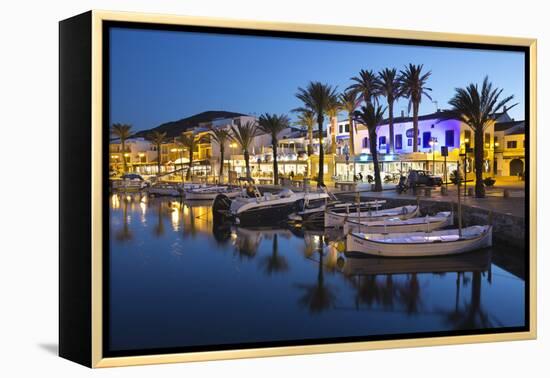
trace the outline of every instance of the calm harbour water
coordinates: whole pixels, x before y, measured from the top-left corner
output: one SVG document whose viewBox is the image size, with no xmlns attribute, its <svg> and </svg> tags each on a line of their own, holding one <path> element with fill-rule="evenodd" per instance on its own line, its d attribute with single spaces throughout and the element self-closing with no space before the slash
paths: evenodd
<svg viewBox="0 0 550 378">
<path fill-rule="evenodd" d="M 419 259 L 396 259 L 367 258 L 346 253 L 338 233 L 273 227 L 257 230 L 233 227 L 213 232 L 210 203 L 184 203 L 168 198 L 149 199 L 134 195 L 111 195 L 110 203 L 110 350 L 115 351 L 323 338 L 364 336 L 524 326 L 524 273 L 523 254 L 499 247 L 455 257 Z"/>
</svg>

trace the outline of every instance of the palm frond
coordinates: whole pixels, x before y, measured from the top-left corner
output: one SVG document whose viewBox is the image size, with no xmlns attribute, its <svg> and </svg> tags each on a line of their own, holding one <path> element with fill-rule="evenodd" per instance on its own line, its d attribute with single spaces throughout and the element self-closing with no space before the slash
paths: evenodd
<svg viewBox="0 0 550 378">
<path fill-rule="evenodd" d="M 378 98 L 381 94 L 380 91 L 379 82 L 377 76 L 373 70 L 365 70 L 361 69 L 358 76 L 351 77 L 351 81 L 355 82 L 346 89 L 354 91 L 361 93 L 362 99 L 365 103 L 378 103 Z"/>
<path fill-rule="evenodd" d="M 250 146 L 255 138 L 258 134 L 258 130 L 256 122 L 250 121 L 244 122 L 246 123 L 231 126 L 232 136 L 235 141 L 240 145 L 243 151 L 248 151 Z"/>
<path fill-rule="evenodd" d="M 111 127 L 111 134 L 115 135 L 117 137 L 122 140 L 128 139 L 131 135 L 131 132 L 132 126 L 129 124 L 114 123 Z"/>
<path fill-rule="evenodd" d="M 451 119 L 456 119 L 460 120 L 469 126 L 474 130 L 481 129 L 485 129 L 495 117 L 495 114 L 502 110 L 515 96 L 511 95 L 501 99 L 503 89 L 495 88 L 486 75 L 480 89 L 478 84 L 471 83 L 464 88 L 456 88 L 454 96 L 448 101 L 452 108 L 442 116 L 442 120 Z M 514 103 L 511 107 L 516 106 Z"/>
<path fill-rule="evenodd" d="M 330 85 L 319 82 L 310 82 L 306 88 L 299 87 L 298 92 L 294 95 L 303 103 L 303 107 L 294 109 L 296 111 L 301 111 L 305 109 L 312 111 L 316 116 L 318 118 L 322 117 L 335 108 L 338 103 L 337 88 Z"/>
<path fill-rule="evenodd" d="M 400 71 L 400 75 L 398 79 L 400 87 L 401 96 L 409 99 L 409 110 L 411 104 L 420 104 L 423 96 L 424 96 L 431 100 L 432 99 L 429 93 L 433 90 L 426 86 L 428 78 L 431 76 L 431 71 L 422 74 L 423 64 L 418 65 L 410 64 L 404 68 L 406 69 Z"/>
</svg>

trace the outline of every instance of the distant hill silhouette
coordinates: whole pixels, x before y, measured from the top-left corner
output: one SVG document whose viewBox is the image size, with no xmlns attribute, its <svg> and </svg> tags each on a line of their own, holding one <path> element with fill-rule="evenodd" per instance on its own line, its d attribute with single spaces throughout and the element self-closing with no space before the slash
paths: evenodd
<svg viewBox="0 0 550 378">
<path fill-rule="evenodd" d="M 164 123 L 154 128 L 140 131 L 133 135 L 133 137 L 147 137 L 152 131 L 167 132 L 167 138 L 172 138 L 178 136 L 183 132 L 198 125 L 203 122 L 209 122 L 215 119 L 224 118 L 231 118 L 246 115 L 240 113 L 224 111 L 207 111 L 193 115 L 192 116 L 175 121 Z"/>
</svg>

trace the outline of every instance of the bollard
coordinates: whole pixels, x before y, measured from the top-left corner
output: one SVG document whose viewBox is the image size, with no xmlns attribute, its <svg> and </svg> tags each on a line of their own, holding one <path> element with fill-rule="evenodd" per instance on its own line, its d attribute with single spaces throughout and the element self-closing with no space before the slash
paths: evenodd
<svg viewBox="0 0 550 378">
<path fill-rule="evenodd" d="M 473 197 L 474 195 L 474 188 L 468 188 L 468 196 L 469 196 Z"/>
<path fill-rule="evenodd" d="M 510 197 L 510 193 L 509 189 L 504 189 L 504 190 L 503 194 L 504 198 L 508 198 Z"/>
<path fill-rule="evenodd" d="M 448 188 L 444 186 L 442 186 L 441 189 L 441 195 L 443 196 L 447 196 L 448 194 Z"/>
<path fill-rule="evenodd" d="M 424 196 L 427 197 L 431 197 L 431 188 L 425 188 L 424 191 Z"/>
</svg>

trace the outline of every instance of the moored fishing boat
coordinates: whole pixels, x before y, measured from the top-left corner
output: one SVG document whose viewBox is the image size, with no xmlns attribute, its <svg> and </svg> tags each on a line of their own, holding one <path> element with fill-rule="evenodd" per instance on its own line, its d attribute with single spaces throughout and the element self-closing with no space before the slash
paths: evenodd
<svg viewBox="0 0 550 378">
<path fill-rule="evenodd" d="M 172 183 L 157 182 L 147 189 L 148 194 L 151 196 L 168 196 L 177 197 L 182 196 L 183 192 L 182 188 L 180 185 Z"/>
<path fill-rule="evenodd" d="M 487 225 L 483 226 L 476 225 L 460 229 L 454 229 L 440 230 L 428 232 L 421 232 L 386 234 L 379 233 L 375 234 L 357 233 L 353 232 L 346 235 L 346 250 L 349 251 L 365 253 L 369 255 L 389 257 L 420 257 L 437 256 L 458 254 L 492 246 L 492 226 Z"/>
<path fill-rule="evenodd" d="M 378 209 L 379 206 L 375 205 L 371 206 L 377 210 L 341 212 L 343 213 L 328 210 L 325 212 L 324 223 L 325 228 L 336 227 L 342 227 L 347 219 L 362 221 L 370 221 L 381 220 L 391 218 L 409 219 L 417 216 L 419 212 L 419 205 L 414 206 L 409 205 L 386 209 Z"/>
<path fill-rule="evenodd" d="M 115 179 L 111 180 L 111 187 L 113 191 L 120 192 L 137 192 L 141 191 L 145 189 L 149 186 L 149 181 L 144 180 L 142 176 L 137 174 L 130 173 L 124 175 L 119 179 Z"/>
<path fill-rule="evenodd" d="M 449 226 L 453 224 L 453 216 L 451 212 L 440 212 L 432 216 L 428 215 L 424 217 L 418 217 L 403 219 L 398 217 L 379 220 L 370 220 L 346 219 L 343 229 L 345 235 L 351 232 L 380 233 L 399 233 L 423 231 L 427 232 Z"/>
<path fill-rule="evenodd" d="M 240 195 L 243 190 L 237 187 L 223 186 L 205 186 L 186 190 L 185 190 L 184 194 L 186 200 L 213 200 L 219 194 L 223 194 L 230 198 L 234 198 Z"/>
<path fill-rule="evenodd" d="M 324 226 L 325 214 L 327 210 L 336 213 L 349 213 L 350 211 L 357 211 L 358 206 L 362 212 L 373 208 L 377 208 L 387 202 L 384 200 L 369 201 L 358 203 L 342 202 L 335 200 L 316 206 L 309 204 L 298 209 L 296 212 L 289 215 L 289 221 L 296 222 L 300 222 L 304 224 L 311 224 Z"/>
</svg>

